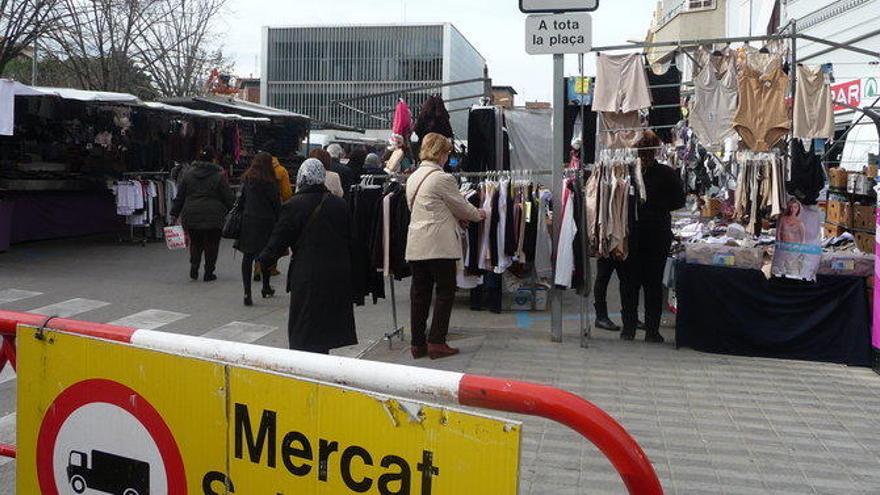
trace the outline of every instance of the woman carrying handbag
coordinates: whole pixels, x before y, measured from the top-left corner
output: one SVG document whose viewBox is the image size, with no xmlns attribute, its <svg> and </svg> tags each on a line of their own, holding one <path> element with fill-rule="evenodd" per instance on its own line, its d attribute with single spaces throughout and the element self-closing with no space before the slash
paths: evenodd
<svg viewBox="0 0 880 495">
<path fill-rule="evenodd" d="M 268 243 L 281 209 L 279 194 L 279 187 L 274 174 L 272 158 L 268 153 L 261 152 L 256 155 L 247 171 L 242 175 L 242 190 L 236 210 L 240 215 L 240 229 L 234 246 L 243 256 L 241 269 L 244 292 L 244 306 L 253 306 L 251 283 L 254 266 L 257 256 L 261 253 Z M 275 293 L 270 284 L 270 265 L 261 265 L 262 277 L 262 298 L 272 297 Z M 231 214 L 227 222 L 228 230 L 235 230 L 236 217 Z"/>
</svg>

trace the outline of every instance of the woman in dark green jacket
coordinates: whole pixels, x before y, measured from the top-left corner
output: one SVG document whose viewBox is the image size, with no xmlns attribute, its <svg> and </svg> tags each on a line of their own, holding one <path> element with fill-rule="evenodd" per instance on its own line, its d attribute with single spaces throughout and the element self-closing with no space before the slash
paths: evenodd
<svg viewBox="0 0 880 495">
<path fill-rule="evenodd" d="M 227 181 L 221 173 L 221 169 L 215 162 L 215 155 L 212 149 L 206 147 L 200 154 L 200 160 L 194 162 L 186 172 L 178 187 L 178 193 L 171 212 L 172 217 L 179 218 L 190 239 L 190 277 L 194 280 L 198 279 L 203 252 L 205 259 L 204 281 L 208 282 L 216 280 L 215 270 L 222 230 L 226 215 L 234 203 L 234 195 Z"/>
</svg>

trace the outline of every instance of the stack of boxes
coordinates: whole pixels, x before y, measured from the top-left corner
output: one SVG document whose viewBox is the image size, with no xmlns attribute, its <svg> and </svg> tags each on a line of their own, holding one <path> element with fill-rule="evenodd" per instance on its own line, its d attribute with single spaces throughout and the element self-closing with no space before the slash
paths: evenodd
<svg viewBox="0 0 880 495">
<path fill-rule="evenodd" d="M 833 238 L 841 235 L 845 232 L 850 232 L 854 236 L 857 247 L 863 252 L 873 254 L 875 250 L 876 212 L 876 201 L 873 197 L 873 187 L 876 174 L 876 167 L 867 169 L 865 173 L 848 172 L 842 169 L 830 169 L 829 174 L 829 196 L 826 206 L 826 222 L 824 226 L 825 238 Z"/>
</svg>

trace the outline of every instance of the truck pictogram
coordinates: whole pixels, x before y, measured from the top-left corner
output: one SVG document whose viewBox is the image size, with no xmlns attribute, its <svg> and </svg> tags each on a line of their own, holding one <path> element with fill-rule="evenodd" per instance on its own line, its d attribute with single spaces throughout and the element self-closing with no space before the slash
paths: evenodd
<svg viewBox="0 0 880 495">
<path fill-rule="evenodd" d="M 84 452 L 74 450 L 69 453 L 69 463 L 67 469 L 68 480 L 73 490 L 78 494 L 82 494 L 87 488 L 115 495 L 149 495 L 149 463 L 109 453 L 95 450 L 91 450 L 91 458 Z"/>
</svg>

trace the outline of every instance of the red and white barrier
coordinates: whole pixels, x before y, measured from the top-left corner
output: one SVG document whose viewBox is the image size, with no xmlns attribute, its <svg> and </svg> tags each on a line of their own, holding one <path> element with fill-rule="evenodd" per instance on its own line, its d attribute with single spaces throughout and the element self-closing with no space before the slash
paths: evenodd
<svg viewBox="0 0 880 495">
<path fill-rule="evenodd" d="M 544 417 L 568 426 L 596 445 L 610 461 L 621 476 L 630 494 L 658 495 L 663 493 L 659 480 L 649 460 L 637 443 L 613 418 L 593 404 L 574 394 L 548 386 L 510 380 L 340 357 L 322 355 L 153 331 L 55 318 L 46 323 L 46 317 L 32 314 L 0 311 L 0 334 L 9 345 L 10 359 L 14 366 L 14 337 L 17 325 L 45 326 L 57 330 L 131 344 L 172 354 L 195 357 L 264 370 L 391 395 L 424 400 L 428 402 L 451 404 Z M 0 445 L 0 456 L 14 457 L 15 447 Z M 8 347 L 4 344 L 4 357 Z"/>
</svg>

